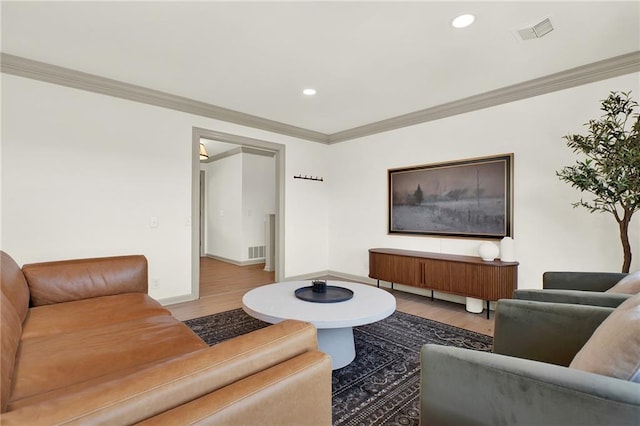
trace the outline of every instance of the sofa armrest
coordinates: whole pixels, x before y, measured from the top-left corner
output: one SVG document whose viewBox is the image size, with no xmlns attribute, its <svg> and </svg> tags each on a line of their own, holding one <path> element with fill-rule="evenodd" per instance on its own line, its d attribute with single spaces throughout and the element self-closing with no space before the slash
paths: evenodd
<svg viewBox="0 0 640 426">
<path fill-rule="evenodd" d="M 29 287 L 32 306 L 37 306 L 110 295 L 135 292 L 147 293 L 148 285 L 147 259 L 141 255 L 124 256 L 69 260 L 28 264 L 24 265 L 22 269 Z"/>
<path fill-rule="evenodd" d="M 569 365 L 571 361 L 601 323 L 614 309 L 584 305 L 577 305 L 510 299 L 503 299 L 498 301 L 495 317 L 495 327 L 493 347 L 494 353 L 512 356 L 565 366 Z"/>
<path fill-rule="evenodd" d="M 37 401 L 32 401 L 27 405 L 14 404 L 2 416 L 3 425 L 29 425 L 73 423 L 86 424 L 132 424 L 170 410 L 243 379 L 309 352 L 317 351 L 316 329 L 313 325 L 299 321 L 287 320 L 272 326 L 255 331 L 215 345 L 122 374 L 97 379 L 52 392 Z M 326 372 L 330 377 L 331 369 L 329 361 Z"/>
<path fill-rule="evenodd" d="M 638 424 L 640 417 L 640 384 L 568 368 L 527 360 L 458 348 L 433 345 L 424 345 L 421 354 L 421 425 L 487 425 L 510 424 L 535 425 L 608 425 Z"/>
<path fill-rule="evenodd" d="M 159 425 L 208 424 L 258 426 L 269 424 L 281 426 L 330 426 L 332 419 L 332 391 L 331 360 L 329 356 L 318 351 L 306 353 L 190 402 L 139 423 L 144 426 Z"/>
<path fill-rule="evenodd" d="M 543 275 L 543 289 L 558 289 L 605 292 L 628 274 L 623 273 L 600 272 L 545 272 Z"/>
<path fill-rule="evenodd" d="M 615 308 L 632 295 L 628 294 L 585 291 L 577 290 L 547 289 L 542 290 L 536 289 L 516 289 L 513 294 L 513 299 L 518 299 L 558 303 L 563 303 L 609 307 Z"/>
</svg>

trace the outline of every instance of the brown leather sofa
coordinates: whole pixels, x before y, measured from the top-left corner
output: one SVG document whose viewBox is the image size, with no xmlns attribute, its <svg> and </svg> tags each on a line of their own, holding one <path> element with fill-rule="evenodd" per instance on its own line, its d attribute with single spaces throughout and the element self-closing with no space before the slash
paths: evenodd
<svg viewBox="0 0 640 426">
<path fill-rule="evenodd" d="M 50 262 L 24 265 L 22 270 L 9 255 L 1 251 L 1 425 L 97 424 L 190 424 L 201 421 L 210 424 L 331 425 L 331 358 L 317 350 L 316 330 L 311 324 L 288 320 L 210 347 L 147 294 L 147 262 L 144 256 L 129 256 Z"/>
</svg>

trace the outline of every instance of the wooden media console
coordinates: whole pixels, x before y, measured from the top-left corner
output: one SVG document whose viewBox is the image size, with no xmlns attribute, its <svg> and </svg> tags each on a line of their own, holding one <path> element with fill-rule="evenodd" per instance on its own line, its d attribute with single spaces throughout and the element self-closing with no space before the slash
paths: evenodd
<svg viewBox="0 0 640 426">
<path fill-rule="evenodd" d="M 369 250 L 369 277 L 378 280 L 378 287 L 380 280 L 391 282 L 393 288 L 394 283 L 431 290 L 431 296 L 433 301 L 433 291 L 437 291 L 485 300 L 487 305 L 487 319 L 489 315 L 489 302 L 504 298 L 511 298 L 513 292 L 517 287 L 517 270 L 518 262 L 484 261 L 478 257 L 385 248 L 374 248 Z"/>
</svg>

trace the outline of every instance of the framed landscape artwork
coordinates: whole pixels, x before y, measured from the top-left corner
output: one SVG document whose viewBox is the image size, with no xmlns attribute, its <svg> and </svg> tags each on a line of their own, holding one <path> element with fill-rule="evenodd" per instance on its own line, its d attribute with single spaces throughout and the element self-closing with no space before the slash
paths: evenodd
<svg viewBox="0 0 640 426">
<path fill-rule="evenodd" d="M 389 234 L 416 234 L 484 238 L 501 238 L 513 235 L 513 153 L 503 155 L 388 170 Z"/>
</svg>

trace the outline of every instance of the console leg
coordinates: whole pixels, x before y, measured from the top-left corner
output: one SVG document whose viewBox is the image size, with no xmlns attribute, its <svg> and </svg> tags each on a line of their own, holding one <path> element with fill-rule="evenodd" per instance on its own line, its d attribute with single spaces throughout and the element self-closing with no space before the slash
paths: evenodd
<svg viewBox="0 0 640 426">
<path fill-rule="evenodd" d="M 487 305 L 486 304 L 487 314 L 487 319 L 491 318 L 490 317 L 490 302 L 488 299 L 486 303 Z"/>
<path fill-rule="evenodd" d="M 431 290 L 431 300 L 433 303 L 434 299 L 434 292 L 435 291 Z"/>
</svg>

